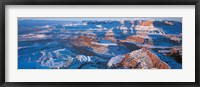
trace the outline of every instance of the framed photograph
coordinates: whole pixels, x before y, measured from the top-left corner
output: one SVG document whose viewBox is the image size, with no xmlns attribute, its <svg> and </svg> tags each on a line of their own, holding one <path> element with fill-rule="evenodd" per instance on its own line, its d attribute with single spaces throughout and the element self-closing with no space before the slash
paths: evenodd
<svg viewBox="0 0 200 87">
<path fill-rule="evenodd" d="M 198 44 L 199 42 L 198 37 L 199 39 L 200 4 L 199 0 L 143 0 L 135 0 L 131 1 L 127 0 L 67 0 L 52 0 L 48 1 L 44 0 L 37 1 L 17 0 L 10 0 L 6 1 L 1 1 L 1 36 L 0 69 L 1 87 L 18 87 L 37 86 L 46 87 L 87 86 L 128 86 L 145 87 L 149 86 L 156 87 L 164 86 L 181 87 L 199 87 L 199 57 L 198 52 L 199 48 Z"/>
</svg>

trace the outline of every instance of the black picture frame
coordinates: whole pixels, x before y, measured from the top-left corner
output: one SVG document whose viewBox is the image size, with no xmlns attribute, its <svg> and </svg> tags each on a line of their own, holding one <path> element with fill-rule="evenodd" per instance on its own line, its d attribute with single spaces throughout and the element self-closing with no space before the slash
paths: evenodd
<svg viewBox="0 0 200 87">
<path fill-rule="evenodd" d="M 199 41 L 200 36 L 199 32 L 200 26 L 200 0 L 3 0 L 0 2 L 1 4 L 1 12 L 0 21 L 1 19 L 0 26 L 1 26 L 0 33 L 0 58 L 0 83 L 1 87 L 36 87 L 34 86 L 41 87 L 90 87 L 95 87 L 93 86 L 100 87 L 111 87 L 109 86 L 118 87 L 124 86 L 129 87 L 178 87 L 199 87 L 200 85 L 199 74 L 200 69 L 199 64 L 200 62 L 199 57 L 200 57 L 198 53 L 200 48 L 198 44 L 199 44 L 200 40 Z M 7 5 L 195 5 L 195 54 L 195 82 L 5 82 L 5 74 L 6 76 L 5 69 L 5 49 L 6 51 L 5 45 L 6 47 L 5 40 L 5 33 L 6 35 L 5 28 L 5 16 L 6 18 L 5 11 L 5 6 Z"/>
</svg>

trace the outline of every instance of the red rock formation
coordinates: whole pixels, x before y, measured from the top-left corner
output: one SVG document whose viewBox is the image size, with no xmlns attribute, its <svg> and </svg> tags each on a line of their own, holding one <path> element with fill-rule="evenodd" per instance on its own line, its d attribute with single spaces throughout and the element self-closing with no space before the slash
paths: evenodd
<svg viewBox="0 0 200 87">
<path fill-rule="evenodd" d="M 144 43 L 144 38 L 137 36 L 128 36 L 126 39 L 126 41 L 134 42 L 139 43 Z"/>
<path fill-rule="evenodd" d="M 153 67 L 160 69 L 168 69 L 169 67 L 167 64 L 162 61 L 154 54 L 149 51 L 146 51 L 146 52 L 149 57 L 150 58 L 151 58 L 153 65 Z"/>
<path fill-rule="evenodd" d="M 138 25 L 143 26 L 152 26 L 153 25 L 153 21 L 144 21 L 146 22 L 139 21 Z"/>
<path fill-rule="evenodd" d="M 93 49 L 93 51 L 97 53 L 102 54 L 106 53 L 108 51 L 108 47 L 106 46 L 102 46 L 104 45 L 100 46 L 100 45 L 92 44 L 93 42 L 98 43 L 97 36 L 96 35 L 90 36 L 91 35 L 87 36 L 80 36 L 77 38 L 73 40 L 71 40 L 73 45 L 77 48 L 84 46 L 86 46 Z M 81 47 L 79 51 L 84 54 L 91 55 L 89 56 L 93 56 L 96 54 L 86 51 L 85 49 L 81 49 Z"/>
<path fill-rule="evenodd" d="M 170 68 L 169 65 L 162 61 L 161 61 L 159 57 L 158 57 L 154 54 L 149 51 L 144 49 L 139 49 L 141 50 L 137 50 L 125 55 L 125 56 L 120 63 L 121 66 L 128 68 L 139 69 L 139 68 L 148 69 L 154 68 L 159 69 L 168 69 Z"/>
<path fill-rule="evenodd" d="M 102 39 L 107 40 L 109 40 L 115 43 L 116 41 L 116 39 L 112 30 L 110 30 L 104 35 L 106 36 Z"/>
<path fill-rule="evenodd" d="M 144 36 L 145 37 L 137 35 L 136 35 L 134 36 L 129 36 L 124 40 L 120 40 L 120 43 L 129 42 L 134 42 L 138 43 L 143 44 L 153 45 L 153 43 L 152 39 Z M 146 38 L 146 42 L 145 40 Z"/>
<path fill-rule="evenodd" d="M 95 35 L 86 35 L 82 36 L 78 36 L 77 38 L 72 38 L 74 37 L 70 38 L 70 42 L 71 41 L 73 45 L 78 46 L 84 46 L 82 45 L 86 46 L 90 46 L 88 47 L 92 46 L 92 42 L 98 42 L 97 36 Z"/>
</svg>

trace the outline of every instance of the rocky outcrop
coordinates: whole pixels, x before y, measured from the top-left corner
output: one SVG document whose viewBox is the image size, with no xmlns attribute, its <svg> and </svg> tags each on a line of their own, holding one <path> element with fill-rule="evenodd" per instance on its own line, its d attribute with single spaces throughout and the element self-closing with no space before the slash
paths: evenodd
<svg viewBox="0 0 200 87">
<path fill-rule="evenodd" d="M 116 56 L 110 59 L 108 63 L 107 64 L 108 68 L 117 67 L 118 67 L 120 63 L 125 56 L 123 55 L 119 55 L 117 56 Z"/>
<path fill-rule="evenodd" d="M 144 49 L 138 49 L 140 50 L 132 51 L 132 52 L 127 54 L 123 57 L 122 55 L 121 58 L 117 57 L 114 57 L 109 61 L 108 66 L 111 67 L 114 65 L 116 68 L 116 66 L 119 67 L 129 68 L 136 69 L 155 69 L 153 68 L 158 69 L 170 69 L 170 66 L 164 62 L 160 60 L 160 58 L 155 55 L 155 54 L 148 50 Z M 115 59 L 117 60 L 121 59 L 121 62 L 115 63 L 117 62 L 111 62 L 115 60 Z"/>
<path fill-rule="evenodd" d="M 174 47 L 171 49 L 170 50 L 167 54 L 164 54 L 171 57 L 175 59 L 178 63 L 182 63 L 182 46 L 180 47 Z"/>
<path fill-rule="evenodd" d="M 134 36 L 128 36 L 125 40 L 121 40 L 119 41 L 120 43 L 121 44 L 125 46 L 129 49 L 133 51 L 133 50 L 137 50 L 141 48 L 151 49 L 150 48 L 152 45 L 153 47 L 153 42 L 151 38 L 149 37 L 142 36 L 136 35 Z"/>
<path fill-rule="evenodd" d="M 143 21 L 145 22 L 140 21 L 139 20 L 138 25 L 143 26 L 153 26 L 153 21 Z"/>
<path fill-rule="evenodd" d="M 102 54 L 106 53 L 108 51 L 108 47 L 103 45 L 97 45 L 92 43 L 98 43 L 98 40 L 96 35 L 91 35 L 93 36 L 89 35 L 85 35 L 87 36 L 80 36 L 72 40 L 70 40 L 73 46 L 77 49 L 79 49 L 80 52 L 86 55 L 94 56 L 95 54 L 93 52 L 97 53 Z M 89 49 L 92 49 L 90 52 Z"/>
<path fill-rule="evenodd" d="M 120 40 L 120 43 L 128 42 L 132 42 L 136 43 L 143 44 L 153 45 L 153 43 L 152 39 L 147 36 L 142 36 L 137 35 L 133 36 L 129 36 L 124 40 Z"/>
<path fill-rule="evenodd" d="M 113 29 L 111 29 L 106 32 L 108 33 L 106 33 L 104 38 L 102 39 L 107 40 L 109 40 L 115 43 L 116 41 L 116 37 L 115 39 L 114 32 L 111 30 Z"/>
<path fill-rule="evenodd" d="M 144 41 L 145 39 L 141 37 L 137 36 L 128 36 L 126 39 L 126 41 L 134 42 L 139 43 L 144 43 Z"/>
<path fill-rule="evenodd" d="M 94 34 L 89 34 L 91 35 L 86 35 L 76 36 L 78 37 L 75 36 L 71 38 L 70 39 L 69 41 L 75 46 L 88 46 L 88 47 L 92 46 L 92 42 L 98 42 L 98 37 Z"/>
<path fill-rule="evenodd" d="M 82 55 L 77 55 L 76 58 L 81 62 L 90 62 L 91 60 L 92 59 L 88 56 Z"/>
<path fill-rule="evenodd" d="M 169 21 L 164 21 L 165 24 L 173 26 L 171 25 L 175 25 L 171 22 Z"/>
<path fill-rule="evenodd" d="M 181 34 L 179 35 L 175 35 L 165 34 L 164 36 L 170 39 L 171 40 L 176 41 L 174 42 L 181 43 L 182 41 L 182 35 Z"/>
<path fill-rule="evenodd" d="M 120 20 L 120 24 L 124 24 L 125 21 L 124 20 Z"/>
</svg>

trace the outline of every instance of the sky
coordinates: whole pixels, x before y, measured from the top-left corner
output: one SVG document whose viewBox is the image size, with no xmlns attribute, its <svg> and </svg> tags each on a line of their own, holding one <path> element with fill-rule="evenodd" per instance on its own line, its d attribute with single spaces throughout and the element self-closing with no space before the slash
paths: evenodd
<svg viewBox="0 0 200 87">
<path fill-rule="evenodd" d="M 182 17 L 18 17 L 18 20 L 49 20 L 64 21 L 74 21 L 89 20 L 170 20 L 177 21 L 181 22 L 182 21 Z"/>
</svg>

